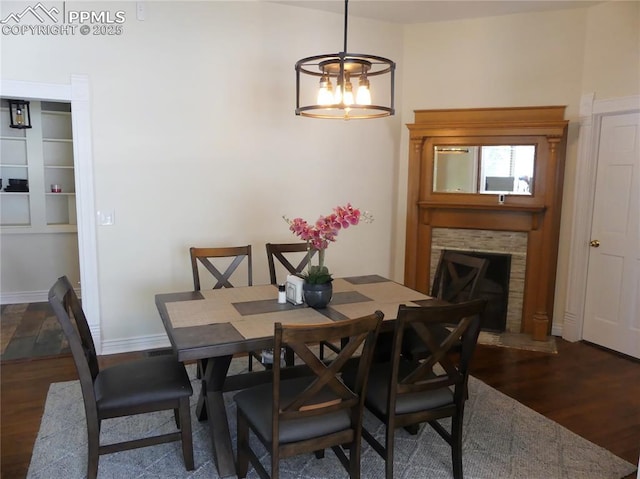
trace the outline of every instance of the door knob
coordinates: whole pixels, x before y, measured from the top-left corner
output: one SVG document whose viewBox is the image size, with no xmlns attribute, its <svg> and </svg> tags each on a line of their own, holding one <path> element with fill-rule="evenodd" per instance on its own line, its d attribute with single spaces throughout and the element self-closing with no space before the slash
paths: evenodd
<svg viewBox="0 0 640 479">
<path fill-rule="evenodd" d="M 600 244 L 599 240 L 591 240 L 590 242 L 590 246 L 596 248 L 600 246 Z"/>
</svg>

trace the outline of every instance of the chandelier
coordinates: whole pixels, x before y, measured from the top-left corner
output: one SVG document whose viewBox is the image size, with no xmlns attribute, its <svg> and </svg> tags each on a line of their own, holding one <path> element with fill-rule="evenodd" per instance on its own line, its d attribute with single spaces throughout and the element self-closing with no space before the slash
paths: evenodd
<svg viewBox="0 0 640 479">
<path fill-rule="evenodd" d="M 296 114 L 307 117 L 331 119 L 361 119 L 378 118 L 394 115 L 394 85 L 395 63 L 389 59 L 374 55 L 347 53 L 348 0 L 345 0 L 344 19 L 344 48 L 341 53 L 318 55 L 301 59 L 295 64 L 296 76 Z"/>
</svg>

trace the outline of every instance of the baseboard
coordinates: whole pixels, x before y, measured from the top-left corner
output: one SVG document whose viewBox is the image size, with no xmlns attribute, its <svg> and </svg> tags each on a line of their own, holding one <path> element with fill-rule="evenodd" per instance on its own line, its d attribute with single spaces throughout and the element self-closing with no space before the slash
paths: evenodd
<svg viewBox="0 0 640 479">
<path fill-rule="evenodd" d="M 171 346 L 168 338 L 165 333 L 153 335 L 135 337 L 126 339 L 106 340 L 102 341 L 100 354 L 105 355 L 116 354 L 169 347 Z"/>
<path fill-rule="evenodd" d="M 6 292 L 0 293 L 0 305 L 11 304 L 36 303 L 41 302 L 48 302 L 48 290 L 43 291 L 34 291 L 12 292 Z M 81 298 L 80 290 L 76 288 L 75 293 Z"/>
<path fill-rule="evenodd" d="M 48 290 L 43 291 L 34 291 L 16 292 L 0 293 L 0 304 L 16 304 L 25 303 L 48 302 Z"/>
<path fill-rule="evenodd" d="M 557 325 L 553 324 L 551 330 L 551 335 L 553 336 L 562 337 L 563 333 L 563 325 Z"/>
</svg>

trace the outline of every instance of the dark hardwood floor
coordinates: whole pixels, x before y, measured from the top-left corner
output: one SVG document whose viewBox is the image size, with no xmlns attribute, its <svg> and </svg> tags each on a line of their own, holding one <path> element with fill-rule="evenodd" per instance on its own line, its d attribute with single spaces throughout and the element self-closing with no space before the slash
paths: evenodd
<svg viewBox="0 0 640 479">
<path fill-rule="evenodd" d="M 632 463 L 637 465 L 640 448 L 640 362 L 626 358 L 586 343 L 569 343 L 558 339 L 558 355 L 479 345 L 472 371 L 474 376 L 569 429 Z M 0 470 L 3 478 L 11 479 L 25 478 L 33 446 L 38 431 L 49 383 L 76 379 L 76 374 L 72 359 L 68 356 L 59 358 L 8 363 L 1 366 L 0 384 L 1 388 L 1 459 Z M 137 356 L 136 354 L 101 357 L 102 364 L 109 364 Z"/>
</svg>

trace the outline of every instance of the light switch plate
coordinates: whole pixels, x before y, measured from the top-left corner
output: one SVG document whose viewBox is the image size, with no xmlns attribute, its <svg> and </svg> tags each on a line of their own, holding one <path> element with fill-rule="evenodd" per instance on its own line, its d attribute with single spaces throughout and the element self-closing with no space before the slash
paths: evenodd
<svg viewBox="0 0 640 479">
<path fill-rule="evenodd" d="M 114 210 L 99 210 L 97 213 L 98 220 L 98 224 L 102 226 L 109 226 L 115 224 L 115 214 Z"/>
</svg>

